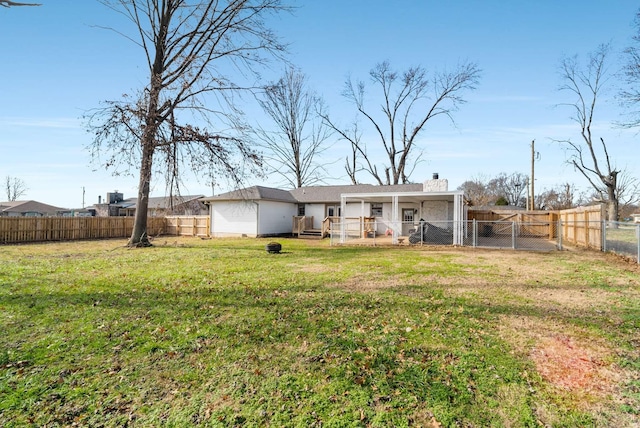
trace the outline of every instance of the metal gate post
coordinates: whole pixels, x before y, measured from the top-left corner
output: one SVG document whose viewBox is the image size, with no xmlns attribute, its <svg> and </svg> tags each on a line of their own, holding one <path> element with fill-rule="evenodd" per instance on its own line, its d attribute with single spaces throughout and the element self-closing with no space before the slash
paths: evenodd
<svg viewBox="0 0 640 428">
<path fill-rule="evenodd" d="M 602 220 L 601 225 L 602 245 L 602 251 L 605 252 L 607 251 L 606 234 L 607 227 L 606 224 L 606 220 Z M 589 244 L 587 241 L 587 245 Z"/>
<path fill-rule="evenodd" d="M 512 247 L 515 251 L 516 247 L 516 222 L 512 222 Z"/>
<path fill-rule="evenodd" d="M 473 219 L 472 226 L 472 245 L 474 248 L 477 247 L 477 220 L 475 219 Z"/>
</svg>

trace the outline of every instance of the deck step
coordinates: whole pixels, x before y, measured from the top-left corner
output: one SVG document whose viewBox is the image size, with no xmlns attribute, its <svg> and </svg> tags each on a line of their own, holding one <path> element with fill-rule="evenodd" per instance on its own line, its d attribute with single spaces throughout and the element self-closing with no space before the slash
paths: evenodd
<svg viewBox="0 0 640 428">
<path fill-rule="evenodd" d="M 304 239 L 322 239 L 322 231 L 320 230 L 311 229 L 309 230 L 305 230 L 299 233 L 297 237 Z"/>
</svg>

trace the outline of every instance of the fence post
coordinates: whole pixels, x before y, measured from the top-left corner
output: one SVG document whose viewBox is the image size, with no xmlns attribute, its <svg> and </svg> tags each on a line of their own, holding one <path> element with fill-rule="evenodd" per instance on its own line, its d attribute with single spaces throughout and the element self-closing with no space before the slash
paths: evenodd
<svg viewBox="0 0 640 428">
<path fill-rule="evenodd" d="M 512 222 L 512 247 L 515 251 L 516 247 L 516 222 Z"/>
<path fill-rule="evenodd" d="M 606 228 L 607 230 L 606 224 L 606 220 L 602 220 L 601 223 L 601 229 L 602 241 L 601 245 L 602 249 L 603 252 L 607 252 L 606 237 Z"/>
<path fill-rule="evenodd" d="M 561 250 L 563 249 L 562 234 L 563 232 L 562 221 L 560 218 L 557 223 L 558 232 L 558 249 Z"/>
<path fill-rule="evenodd" d="M 472 245 L 474 248 L 477 247 L 477 221 L 474 217 L 472 224 Z"/>
<path fill-rule="evenodd" d="M 376 246 L 376 240 L 377 224 L 377 220 L 374 220 L 373 227 L 373 245 Z M 397 240 L 396 243 L 397 245 Z"/>
</svg>

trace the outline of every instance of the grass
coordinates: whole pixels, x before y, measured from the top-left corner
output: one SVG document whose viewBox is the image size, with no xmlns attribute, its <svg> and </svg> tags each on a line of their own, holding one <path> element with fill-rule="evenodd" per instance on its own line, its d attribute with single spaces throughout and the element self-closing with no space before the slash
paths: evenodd
<svg viewBox="0 0 640 428">
<path fill-rule="evenodd" d="M 640 361 L 638 335 L 640 324 L 640 283 L 637 267 L 601 253 L 573 252 L 536 253 L 459 249 L 330 247 L 325 243 L 283 239 L 283 254 L 267 254 L 263 246 L 270 241 L 248 239 L 210 240 L 166 238 L 149 249 L 126 249 L 123 241 L 101 241 L 0 247 L 0 426 L 324 426 L 397 426 L 623 426 L 638 422 L 640 403 Z"/>
</svg>

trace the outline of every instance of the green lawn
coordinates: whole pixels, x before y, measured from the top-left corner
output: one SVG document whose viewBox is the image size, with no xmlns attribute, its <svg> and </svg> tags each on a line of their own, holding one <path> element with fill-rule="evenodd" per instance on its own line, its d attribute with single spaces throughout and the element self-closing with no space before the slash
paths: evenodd
<svg viewBox="0 0 640 428">
<path fill-rule="evenodd" d="M 327 242 L 281 239 L 283 254 L 266 254 L 266 240 L 242 239 L 214 240 L 168 238 L 157 239 L 151 249 L 126 249 L 123 241 L 101 241 L 0 247 L 0 426 L 297 426 L 301 427 L 504 426 L 628 426 L 640 421 L 640 279 L 638 266 L 598 252 L 567 251 L 550 253 L 468 249 L 329 247 Z"/>
</svg>

